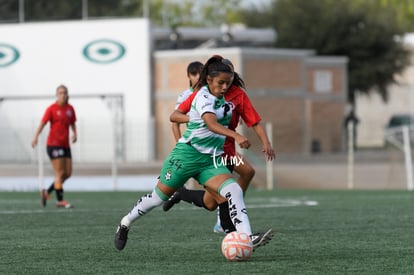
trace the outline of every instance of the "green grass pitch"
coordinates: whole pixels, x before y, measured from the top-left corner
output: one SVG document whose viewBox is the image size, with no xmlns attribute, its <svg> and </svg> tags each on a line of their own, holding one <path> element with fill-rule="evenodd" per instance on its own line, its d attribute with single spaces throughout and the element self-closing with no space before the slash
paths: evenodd
<svg viewBox="0 0 414 275">
<path fill-rule="evenodd" d="M 130 230 L 128 244 L 123 251 L 116 250 L 113 245 L 114 234 L 120 218 L 128 212 L 138 198 L 145 193 L 135 192 L 66 192 L 66 198 L 75 205 L 75 209 L 55 209 L 53 201 L 45 208 L 41 207 L 38 192 L 0 192 L 0 274 L 241 274 L 414 274 L 414 193 L 409 191 L 333 191 L 287 190 L 263 191 L 250 190 L 245 197 L 253 232 L 271 227 L 277 232 L 274 238 L 268 245 L 258 249 L 247 262 L 227 262 L 220 252 L 220 243 L 224 236 L 212 232 L 216 214 L 182 202 L 168 212 L 163 212 L 160 206 L 135 223 Z"/>
</svg>

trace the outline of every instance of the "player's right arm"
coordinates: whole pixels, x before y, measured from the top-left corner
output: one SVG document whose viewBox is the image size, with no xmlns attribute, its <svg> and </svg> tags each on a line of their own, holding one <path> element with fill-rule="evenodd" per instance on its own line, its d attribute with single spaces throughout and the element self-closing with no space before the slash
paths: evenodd
<svg viewBox="0 0 414 275">
<path fill-rule="evenodd" d="M 46 124 L 46 123 L 42 121 L 39 125 L 37 129 L 33 139 L 32 142 L 32 148 L 33 148 L 37 145 L 38 141 L 38 138 L 43 129 Z"/>
<path fill-rule="evenodd" d="M 172 126 L 171 126 L 174 138 L 177 143 L 178 141 L 181 136 L 181 134 L 180 123 L 172 122 Z"/>
<path fill-rule="evenodd" d="M 176 124 L 184 123 L 188 123 L 189 121 L 189 116 L 181 111 L 180 109 L 176 109 L 170 116 L 170 121 L 173 123 L 178 123 Z M 181 135 L 177 138 L 179 139 L 181 136 Z"/>
<path fill-rule="evenodd" d="M 176 103 L 175 110 L 180 110 L 182 113 L 187 114 L 191 107 L 191 103 L 193 99 L 197 92 L 193 92 L 189 95 L 186 91 L 179 96 L 177 101 Z M 171 116 L 170 119 L 171 123 L 172 121 L 172 129 L 173 135 L 177 143 L 181 136 L 182 136 L 181 131 L 180 124 L 188 122 L 189 121 L 183 122 L 178 122 L 171 120 Z"/>
<path fill-rule="evenodd" d="M 46 110 L 36 131 L 34 137 L 32 141 L 32 148 L 33 148 L 37 145 L 38 141 L 38 138 L 44 127 L 51 118 L 52 113 L 52 109 L 51 111 L 53 105 L 51 106 L 49 106 Z"/>
<path fill-rule="evenodd" d="M 218 122 L 215 114 L 210 112 L 205 112 L 202 116 L 202 118 L 206 124 L 207 128 L 211 131 L 217 134 L 219 134 L 228 137 L 233 138 L 235 141 L 240 147 L 240 148 L 247 149 L 250 147 L 250 143 L 248 139 L 244 136 L 241 135 L 236 132 L 225 127 Z"/>
</svg>

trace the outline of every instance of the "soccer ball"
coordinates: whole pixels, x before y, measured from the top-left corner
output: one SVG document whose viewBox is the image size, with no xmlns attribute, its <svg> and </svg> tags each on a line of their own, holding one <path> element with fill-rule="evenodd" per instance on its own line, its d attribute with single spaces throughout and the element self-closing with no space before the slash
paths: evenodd
<svg viewBox="0 0 414 275">
<path fill-rule="evenodd" d="M 226 259 L 230 261 L 247 261 L 252 254 L 253 250 L 253 245 L 248 234 L 244 233 L 232 232 L 224 236 L 226 237 L 222 240 L 221 249 L 223 254 Z"/>
</svg>

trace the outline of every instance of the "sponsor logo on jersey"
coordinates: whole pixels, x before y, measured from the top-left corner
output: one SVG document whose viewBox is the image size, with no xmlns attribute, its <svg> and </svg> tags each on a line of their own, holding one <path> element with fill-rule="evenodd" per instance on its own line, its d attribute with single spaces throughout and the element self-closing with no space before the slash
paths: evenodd
<svg viewBox="0 0 414 275">
<path fill-rule="evenodd" d="M 211 102 L 207 102 L 203 105 L 202 105 L 201 109 L 203 110 L 209 106 L 213 105 L 212 104 Z"/>
</svg>

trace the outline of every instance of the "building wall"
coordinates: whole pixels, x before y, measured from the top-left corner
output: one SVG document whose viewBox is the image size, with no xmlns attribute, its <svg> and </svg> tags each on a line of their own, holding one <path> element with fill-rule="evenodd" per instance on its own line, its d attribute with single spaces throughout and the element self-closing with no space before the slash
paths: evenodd
<svg viewBox="0 0 414 275">
<path fill-rule="evenodd" d="M 307 83 L 306 96 L 310 110 L 309 120 L 310 120 L 309 132 L 311 146 L 310 151 L 333 152 L 341 152 L 344 148 L 344 119 L 346 102 L 347 88 L 347 82 L 346 59 L 341 59 L 329 57 L 312 57 L 307 60 Z"/>
<path fill-rule="evenodd" d="M 273 144 L 279 153 L 296 154 L 307 154 L 318 148 L 317 152 L 337 152 L 342 150 L 343 136 L 342 124 L 346 97 L 346 59 L 342 57 L 315 57 L 313 51 L 306 50 L 262 49 L 236 48 L 215 49 L 162 51 L 154 52 L 155 74 L 155 108 L 157 139 L 157 158 L 163 159 L 174 146 L 169 116 L 173 110 L 177 96 L 188 87 L 186 72 L 187 64 L 195 60 L 204 62 L 214 54 L 219 54 L 231 60 L 235 64 L 235 69 L 245 81 L 249 97 L 262 118 L 263 123 L 272 123 Z M 260 142 L 252 129 L 246 129 L 242 123 L 239 129 L 258 146 L 252 146 L 251 151 L 259 154 L 261 150 Z M 323 82 L 322 88 L 327 87 L 329 90 L 317 91 L 321 88 L 313 83 L 316 81 Z M 322 76 L 316 80 L 315 72 L 322 72 Z"/>
<path fill-rule="evenodd" d="M 243 73 L 250 89 L 296 89 L 300 88 L 301 80 L 301 69 L 302 67 L 301 60 L 275 60 L 269 59 L 260 60 L 254 59 L 252 60 L 246 57 L 247 61 L 243 62 Z"/>
</svg>

